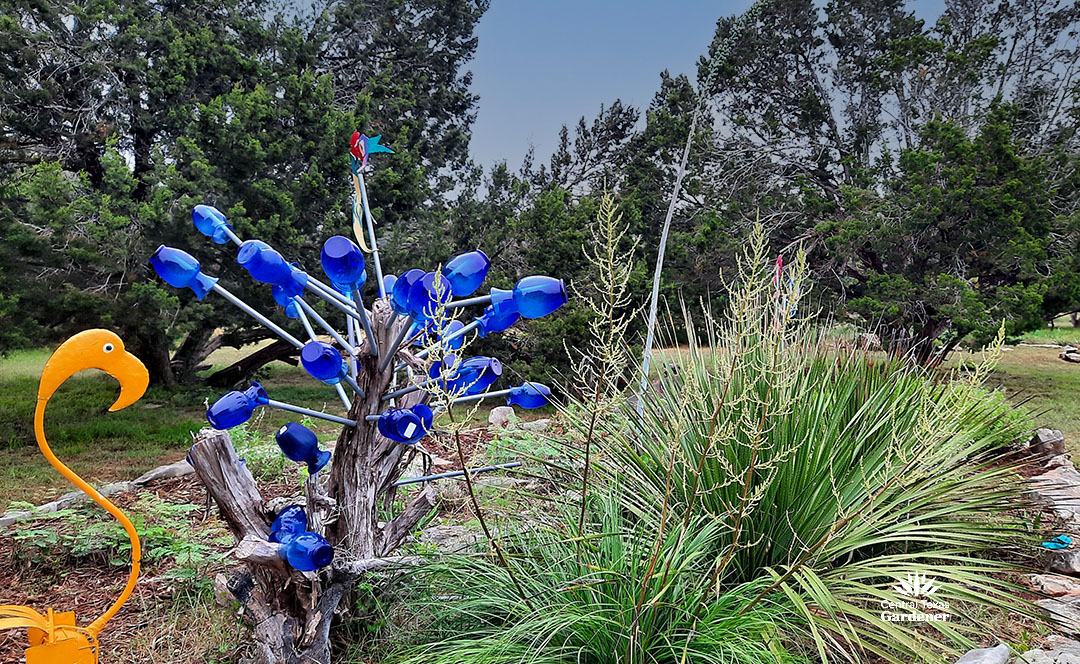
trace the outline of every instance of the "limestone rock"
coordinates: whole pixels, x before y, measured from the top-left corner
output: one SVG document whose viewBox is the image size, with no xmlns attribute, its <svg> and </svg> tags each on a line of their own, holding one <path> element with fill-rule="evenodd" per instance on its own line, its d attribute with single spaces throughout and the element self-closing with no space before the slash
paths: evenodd
<svg viewBox="0 0 1080 664">
<path fill-rule="evenodd" d="M 1036 649 L 1023 653 L 1014 660 L 1015 664 L 1080 664 L 1080 642 L 1058 635 L 1048 636 L 1049 646 L 1041 649 Z"/>
<path fill-rule="evenodd" d="M 1075 596 L 1080 597 L 1080 580 L 1075 579 L 1065 576 L 1050 574 L 1034 574 L 1028 578 L 1031 588 L 1036 591 L 1054 597 L 1071 597 Z"/>
<path fill-rule="evenodd" d="M 1060 631 L 1071 636 L 1080 636 L 1080 598 L 1064 598 L 1054 598 L 1042 599 L 1035 601 L 1057 625 Z"/>
<path fill-rule="evenodd" d="M 174 463 L 158 467 L 144 474 L 133 481 L 136 485 L 143 485 L 156 480 L 185 476 L 194 472 L 194 470 L 186 460 L 181 460 Z"/>
<path fill-rule="evenodd" d="M 506 427 L 515 417 L 515 413 L 513 407 L 509 406 L 499 406 L 494 408 L 490 411 L 488 421 L 490 426 L 497 427 Z"/>
<path fill-rule="evenodd" d="M 1050 458 L 1044 466 L 1049 469 L 1064 466 L 1073 466 L 1069 453 L 1055 455 Z"/>
<path fill-rule="evenodd" d="M 538 419 L 532 421 L 524 422 L 522 425 L 522 429 L 533 432 L 539 432 L 547 430 L 550 425 L 550 419 Z"/>
<path fill-rule="evenodd" d="M 1065 453 L 1065 438 L 1061 431 L 1044 428 L 1038 428 L 1035 433 L 1029 444 L 1029 450 L 1032 454 L 1039 455 L 1059 455 Z"/>
<path fill-rule="evenodd" d="M 1040 475 L 1030 478 L 1029 482 L 1031 486 L 1030 493 L 1035 501 L 1048 506 L 1062 519 L 1080 522 L 1080 473 L 1072 465 L 1055 467 Z"/>
<path fill-rule="evenodd" d="M 1080 550 L 1063 550 L 1059 551 L 1055 551 L 1050 562 L 1050 569 L 1055 572 L 1075 576 L 1080 576 Z"/>
<path fill-rule="evenodd" d="M 229 607 L 237 603 L 237 601 L 232 593 L 228 589 L 228 579 L 224 573 L 219 573 L 215 576 L 214 583 L 214 592 L 215 602 L 218 606 L 225 607 Z"/>
<path fill-rule="evenodd" d="M 460 525 L 435 525 L 423 529 L 419 540 L 421 544 L 433 545 L 441 553 L 453 553 L 464 552 L 474 548 L 475 544 L 482 539 L 482 533 L 472 530 Z"/>
<path fill-rule="evenodd" d="M 956 664 L 1007 664 L 1010 654 L 1010 650 L 1008 646 L 1004 644 L 1000 644 L 992 648 L 986 648 L 971 650 L 957 660 Z"/>
</svg>

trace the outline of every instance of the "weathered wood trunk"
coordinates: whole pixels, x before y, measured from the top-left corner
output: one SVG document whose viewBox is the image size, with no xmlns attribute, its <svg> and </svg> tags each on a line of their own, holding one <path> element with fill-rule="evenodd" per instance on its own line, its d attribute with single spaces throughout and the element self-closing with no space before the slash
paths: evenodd
<svg viewBox="0 0 1080 664">
<path fill-rule="evenodd" d="M 257 650 L 251 664 L 330 664 L 330 624 L 358 578 L 373 571 L 409 564 L 408 560 L 389 557 L 434 505 L 434 491 L 428 486 L 415 496 L 401 513 L 382 523 L 378 517 L 379 505 L 393 505 L 394 486 L 416 450 L 380 436 L 374 422 L 366 422 L 363 417 L 386 410 L 380 396 L 389 390 L 394 368 L 378 372 L 379 358 L 369 354 L 365 344 L 357 381 L 367 398 L 355 397 L 348 417 L 359 422 L 357 427 L 344 427 L 337 440 L 333 458 L 324 487 L 319 477 L 308 480 L 305 491 L 310 530 L 324 535 L 336 551 L 332 565 L 317 572 L 300 572 L 292 569 L 277 556 L 277 545 L 268 541 L 269 526 L 275 515 L 269 512 L 251 474 L 238 459 L 227 432 L 203 429 L 188 457 L 238 543 L 232 555 L 242 564 L 229 577 L 227 587 L 243 607 L 243 614 L 252 626 Z M 371 314 L 374 334 L 383 353 L 406 321 L 400 318 L 390 325 L 390 311 L 385 301 L 376 301 Z M 398 407 L 409 407 L 424 397 L 421 391 L 399 398 Z M 405 350 L 398 357 L 415 365 L 415 359 Z"/>
</svg>

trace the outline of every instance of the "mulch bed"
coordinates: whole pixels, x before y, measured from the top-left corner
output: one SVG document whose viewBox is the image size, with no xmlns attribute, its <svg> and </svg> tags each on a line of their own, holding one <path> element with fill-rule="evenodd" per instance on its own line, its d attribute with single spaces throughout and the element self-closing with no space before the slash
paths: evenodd
<svg viewBox="0 0 1080 664">
<path fill-rule="evenodd" d="M 25 550 L 14 538 L 17 525 L 0 532 L 0 593 L 0 604 L 27 605 L 44 614 L 49 606 L 59 611 L 76 609 L 77 622 L 83 625 L 104 612 L 118 596 L 127 580 L 130 567 L 79 559 L 64 560 L 62 552 L 56 551 L 57 558 L 65 561 L 55 567 L 48 561 L 35 563 L 22 557 Z M 170 600 L 174 593 L 174 582 L 163 577 L 175 566 L 169 558 L 143 563 L 139 581 L 131 598 L 110 622 L 101 636 L 103 655 L 148 627 L 156 604 Z M 156 481 L 141 490 L 117 495 L 111 501 L 126 511 L 148 493 L 168 503 L 206 505 L 205 491 L 196 476 L 189 476 Z M 24 661 L 23 652 L 27 645 L 26 631 L 21 630 L 0 630 L 0 664 L 14 664 Z M 190 520 L 206 527 L 221 527 L 214 515 L 203 510 L 192 510 Z M 102 521 L 112 518 L 95 505 L 88 503 L 82 508 L 101 512 Z M 55 528 L 60 529 L 66 526 L 61 522 L 55 522 Z"/>
<path fill-rule="evenodd" d="M 49 606 L 59 611 L 77 608 L 77 622 L 83 625 L 104 612 L 124 588 L 129 570 L 127 565 L 113 565 L 91 558 L 68 558 L 64 551 L 55 551 L 55 559 L 36 562 L 27 559 L 27 547 L 16 541 L 17 524 L 0 532 L 0 604 L 30 606 L 43 614 Z M 101 636 L 102 661 L 115 661 L 124 655 L 123 645 L 153 629 L 160 605 L 174 598 L 176 581 L 165 577 L 175 565 L 170 558 L 144 562 L 138 583 L 131 598 L 110 622 Z M 196 475 L 155 481 L 138 490 L 114 496 L 111 500 L 130 515 L 132 506 L 150 494 L 165 503 L 198 505 L 202 508 L 188 513 L 192 528 L 223 529 L 216 510 Z M 0 630 L 0 664 L 18 664 L 23 662 L 27 639 L 25 630 Z M 453 438 L 428 437 L 423 444 L 430 453 L 450 463 L 434 471 L 460 470 L 462 466 Z M 461 433 L 461 442 L 467 463 L 472 463 L 495 437 L 485 429 L 475 429 Z M 297 495 L 299 486 L 284 479 L 280 482 L 258 481 L 264 500 Z M 88 501 L 79 506 L 105 521 L 112 518 Z M 58 521 L 40 522 L 33 526 L 62 529 L 71 525 Z M 209 570 L 210 579 L 219 570 Z M 224 552 L 230 547 L 222 546 L 219 551 Z M 153 518 L 144 514 L 148 522 Z"/>
</svg>

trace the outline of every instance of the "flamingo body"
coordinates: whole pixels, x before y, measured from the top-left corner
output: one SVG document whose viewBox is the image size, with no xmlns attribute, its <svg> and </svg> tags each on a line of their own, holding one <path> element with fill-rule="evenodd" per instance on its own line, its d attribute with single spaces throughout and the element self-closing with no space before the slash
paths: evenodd
<svg viewBox="0 0 1080 664">
<path fill-rule="evenodd" d="M 116 411 L 131 405 L 143 395 L 149 383 L 148 373 L 143 364 L 124 349 L 124 344 L 115 333 L 100 328 L 81 332 L 62 343 L 46 363 L 39 385 L 35 417 L 35 434 L 40 449 L 50 464 L 121 523 L 131 541 L 133 562 L 126 586 L 120 596 L 105 613 L 85 627 L 77 626 L 74 612 L 54 612 L 50 607 L 44 615 L 29 607 L 15 606 L 0 606 L 0 629 L 24 627 L 29 629 L 30 647 L 25 651 L 27 664 L 95 664 L 98 660 L 97 635 L 130 597 L 139 573 L 141 554 L 140 542 L 133 524 L 120 510 L 58 459 L 47 444 L 44 429 L 44 413 L 49 400 L 62 383 L 76 373 L 86 369 L 99 369 L 108 373 L 121 384 L 120 394 L 109 410 Z"/>
</svg>

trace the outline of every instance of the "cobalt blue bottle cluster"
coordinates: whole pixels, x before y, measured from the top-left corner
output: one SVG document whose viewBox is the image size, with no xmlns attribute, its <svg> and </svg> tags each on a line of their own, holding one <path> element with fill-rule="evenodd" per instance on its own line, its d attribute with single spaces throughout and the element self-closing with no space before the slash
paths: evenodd
<svg viewBox="0 0 1080 664">
<path fill-rule="evenodd" d="M 296 422 L 288 422 L 279 429 L 275 435 L 275 439 L 283 454 L 292 461 L 307 464 L 309 474 L 313 475 L 323 468 L 331 459 L 331 452 L 320 450 L 318 446 L 318 439 L 315 433 L 308 428 Z"/>
<path fill-rule="evenodd" d="M 410 269 L 399 275 L 384 274 L 381 285 L 394 314 L 412 319 L 412 326 L 400 339 L 418 337 L 414 344 L 429 348 L 442 342 L 444 357 L 429 368 L 430 385 L 459 397 L 506 396 L 507 404 L 533 409 L 548 404 L 552 390 L 534 381 L 497 392 L 487 392 L 502 375 L 502 364 L 493 357 L 474 357 L 458 361 L 453 352 L 462 349 L 467 331 L 475 330 L 480 338 L 509 328 L 522 318 L 533 319 L 549 315 L 568 301 L 564 281 L 546 276 L 527 276 L 517 281 L 511 290 L 492 288 L 485 297 L 474 297 L 490 272 L 491 262 L 481 249 L 453 256 L 437 271 Z M 305 318 L 297 300 L 308 288 L 339 308 L 348 300 L 332 299 L 319 283 L 309 284 L 308 274 L 260 239 L 239 241 L 225 215 L 214 206 L 202 204 L 192 209 L 192 220 L 197 230 L 217 244 L 238 242 L 237 262 L 258 282 L 270 285 L 273 298 L 289 319 Z M 203 274 L 198 259 L 179 249 L 161 245 L 149 260 L 154 269 L 171 286 L 192 289 L 200 300 L 213 289 L 269 327 L 274 324 L 217 284 L 218 278 Z M 320 265 L 334 289 L 350 297 L 365 284 L 368 276 L 364 252 L 351 238 L 336 234 L 322 243 Z M 314 338 L 304 344 L 279 328 L 270 328 L 301 349 L 300 358 L 303 368 L 313 377 L 331 386 L 348 380 L 350 367 L 338 347 Z M 246 390 L 228 392 L 207 409 L 207 419 L 215 428 L 228 429 L 248 421 L 257 407 L 267 405 L 296 409 L 270 400 L 260 383 L 254 382 Z M 430 407 L 420 404 L 407 409 L 392 408 L 376 418 L 378 430 L 389 439 L 412 445 L 432 428 L 433 413 Z M 280 429 L 275 437 L 285 457 L 306 465 L 312 474 L 325 466 L 331 455 L 319 449 L 316 434 L 292 421 Z M 457 320 L 448 321 L 442 330 L 430 329 L 435 311 L 443 305 L 450 307 L 482 305 L 486 308 L 468 326 Z M 380 357 L 379 367 L 393 366 Z"/>
<path fill-rule="evenodd" d="M 257 407 L 269 404 L 269 398 L 267 392 L 258 382 L 252 382 L 246 391 L 230 391 L 218 399 L 207 411 L 207 420 L 215 429 L 224 430 L 232 428 L 248 421 Z"/>
<path fill-rule="evenodd" d="M 329 565 L 333 558 L 333 549 L 321 535 L 307 531 L 307 518 L 301 507 L 294 505 L 285 508 L 274 521 L 271 527 L 269 541 L 279 544 L 278 556 L 298 571 L 313 571 Z"/>
</svg>

